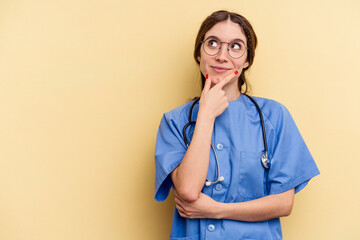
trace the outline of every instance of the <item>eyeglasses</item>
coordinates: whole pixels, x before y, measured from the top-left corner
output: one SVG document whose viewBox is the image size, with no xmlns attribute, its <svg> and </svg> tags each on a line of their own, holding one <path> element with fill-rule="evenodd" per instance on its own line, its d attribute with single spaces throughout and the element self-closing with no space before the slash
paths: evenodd
<svg viewBox="0 0 360 240">
<path fill-rule="evenodd" d="M 215 38 L 211 37 L 207 39 L 203 41 L 202 40 L 204 52 L 208 55 L 213 56 L 219 53 L 221 48 L 222 44 L 225 43 L 228 45 L 227 49 L 230 57 L 234 58 L 235 59 L 241 58 L 245 53 L 248 48 L 249 47 L 246 47 L 244 42 L 237 40 L 235 40 L 229 43 L 230 42 L 222 42 Z"/>
</svg>

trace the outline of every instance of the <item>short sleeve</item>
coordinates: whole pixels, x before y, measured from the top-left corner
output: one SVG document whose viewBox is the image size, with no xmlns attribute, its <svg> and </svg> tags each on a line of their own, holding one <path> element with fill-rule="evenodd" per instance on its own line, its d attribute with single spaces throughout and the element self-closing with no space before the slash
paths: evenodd
<svg viewBox="0 0 360 240">
<path fill-rule="evenodd" d="M 160 201 L 164 201 L 167 197 L 173 184 L 171 178 L 170 174 L 181 162 L 186 152 L 186 147 L 183 142 L 183 138 L 181 132 L 177 127 L 175 121 L 165 114 L 162 119 L 158 130 L 156 143 L 155 154 L 155 169 L 156 173 L 155 178 L 155 200 Z"/>
<path fill-rule="evenodd" d="M 288 110 L 281 104 L 279 114 L 277 120 L 274 125 L 275 129 L 275 135 L 276 139 L 271 159 L 271 166 L 268 175 L 269 190 L 271 194 L 278 194 L 294 188 L 296 193 L 303 189 L 307 184 L 310 179 L 320 173 L 313 158 L 302 137 L 295 123 Z"/>
</svg>

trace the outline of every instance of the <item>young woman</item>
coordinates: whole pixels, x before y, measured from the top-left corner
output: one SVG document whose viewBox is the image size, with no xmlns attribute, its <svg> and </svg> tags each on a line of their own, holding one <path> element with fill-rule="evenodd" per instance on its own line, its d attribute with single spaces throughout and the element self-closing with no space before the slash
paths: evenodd
<svg viewBox="0 0 360 240">
<path fill-rule="evenodd" d="M 176 208 L 174 214 L 170 239 L 177 240 L 217 239 L 221 240 L 240 239 L 283 239 L 279 218 L 291 214 L 295 194 L 305 187 L 310 179 L 320 173 L 287 108 L 275 101 L 257 97 L 250 98 L 247 94 L 247 80 L 244 73 L 253 63 L 257 39 L 250 23 L 241 15 L 225 11 L 217 11 L 205 19 L 200 28 L 195 43 L 194 57 L 200 68 L 203 88 L 200 99 L 195 99 L 163 115 L 158 132 L 155 155 L 156 170 L 155 189 L 155 200 L 164 201 L 172 187 L 175 197 Z"/>
</svg>

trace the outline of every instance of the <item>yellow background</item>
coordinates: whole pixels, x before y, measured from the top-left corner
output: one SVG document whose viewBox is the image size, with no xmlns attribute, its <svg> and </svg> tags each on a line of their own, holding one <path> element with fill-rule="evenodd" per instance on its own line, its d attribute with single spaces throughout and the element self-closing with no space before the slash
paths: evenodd
<svg viewBox="0 0 360 240">
<path fill-rule="evenodd" d="M 2 0 L 0 7 L 0 240 L 70 240 L 167 239 L 170 230 L 173 207 L 172 194 L 163 204 L 153 201 L 154 179 L 154 150 L 157 130 L 162 114 L 180 105 L 199 93 L 199 71 L 192 57 L 195 36 L 202 20 L 213 11 L 223 9 L 239 12 L 251 21 L 259 39 L 255 62 L 249 74 L 254 95 L 275 99 L 289 108 L 322 174 L 312 180 L 304 190 L 297 194 L 293 211 L 290 217 L 282 219 L 284 239 L 298 240 L 333 239 L 360 239 L 359 219 L 360 209 L 359 167 L 360 71 L 360 4 L 357 0 L 327 1 L 281 1 L 227 0 L 176 1 L 172 0 L 134 1 L 98 0 L 16 1 Z"/>
</svg>

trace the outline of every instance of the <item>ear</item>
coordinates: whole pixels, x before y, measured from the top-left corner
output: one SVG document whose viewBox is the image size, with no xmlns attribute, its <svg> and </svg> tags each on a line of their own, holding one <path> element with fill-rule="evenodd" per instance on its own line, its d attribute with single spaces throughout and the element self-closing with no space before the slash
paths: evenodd
<svg viewBox="0 0 360 240">
<path fill-rule="evenodd" d="M 201 58 L 199 55 L 197 58 L 197 59 L 200 63 Z"/>
<path fill-rule="evenodd" d="M 244 64 L 243 69 L 247 68 L 249 66 L 249 62 L 247 60 Z"/>
</svg>

